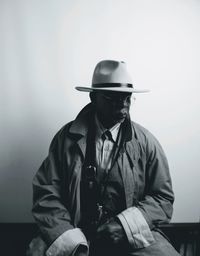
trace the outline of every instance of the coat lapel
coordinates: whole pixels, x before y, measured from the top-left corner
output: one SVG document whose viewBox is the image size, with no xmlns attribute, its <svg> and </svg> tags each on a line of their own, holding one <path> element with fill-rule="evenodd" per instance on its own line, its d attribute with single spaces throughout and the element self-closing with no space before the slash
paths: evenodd
<svg viewBox="0 0 200 256">
<path fill-rule="evenodd" d="M 78 146 L 81 151 L 83 157 L 85 157 L 86 151 L 86 139 L 90 122 L 91 122 L 91 118 L 93 117 L 93 111 L 92 104 L 90 103 L 84 107 L 80 112 L 76 118 L 73 122 L 69 130 L 72 136 L 76 137 L 76 141 Z"/>
</svg>

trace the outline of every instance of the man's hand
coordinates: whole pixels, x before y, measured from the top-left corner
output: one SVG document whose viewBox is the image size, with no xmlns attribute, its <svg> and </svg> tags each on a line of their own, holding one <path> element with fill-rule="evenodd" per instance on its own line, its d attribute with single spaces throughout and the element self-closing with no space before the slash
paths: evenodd
<svg viewBox="0 0 200 256">
<path fill-rule="evenodd" d="M 97 230 L 96 240 L 99 244 L 106 245 L 106 244 L 113 245 L 119 245 L 126 241 L 126 235 L 124 230 L 119 220 L 112 218 L 112 219 L 100 226 Z"/>
<path fill-rule="evenodd" d="M 88 254 L 88 248 L 87 247 L 83 245 L 79 245 L 77 249 L 76 248 L 75 252 L 72 253 L 72 256 L 87 256 Z"/>
<path fill-rule="evenodd" d="M 47 246 L 45 242 L 44 242 L 40 236 L 39 236 L 35 238 L 34 238 L 29 245 L 29 246 L 26 252 L 26 256 L 44 256 L 45 254 L 45 250 L 46 252 Z"/>
</svg>

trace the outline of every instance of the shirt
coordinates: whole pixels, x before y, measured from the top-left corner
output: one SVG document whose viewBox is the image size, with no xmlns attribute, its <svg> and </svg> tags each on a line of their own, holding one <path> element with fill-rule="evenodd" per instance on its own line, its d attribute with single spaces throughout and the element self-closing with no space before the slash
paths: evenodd
<svg viewBox="0 0 200 256">
<path fill-rule="evenodd" d="M 117 139 L 121 123 L 118 123 L 111 128 L 109 130 L 103 127 L 103 126 L 98 119 L 97 115 L 95 115 L 96 135 L 95 139 L 96 145 L 96 161 L 98 168 L 100 172 L 104 170 L 108 169 L 111 167 L 112 159 L 112 153 L 115 143 L 117 143 Z M 110 132 L 110 136 L 105 134 L 106 130 Z"/>
</svg>

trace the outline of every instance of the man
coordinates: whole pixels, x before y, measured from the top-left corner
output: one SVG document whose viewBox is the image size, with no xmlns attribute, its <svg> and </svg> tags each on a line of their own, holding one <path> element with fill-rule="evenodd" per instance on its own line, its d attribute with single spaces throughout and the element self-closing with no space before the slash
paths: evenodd
<svg viewBox="0 0 200 256">
<path fill-rule="evenodd" d="M 129 114 L 132 93 L 142 93 L 146 90 L 135 91 L 125 63 L 111 60 L 104 60 L 97 64 L 94 73 L 91 87 L 75 87 L 81 91 L 90 92 L 91 102 L 81 110 L 76 119 L 63 127 L 55 136 L 50 146 L 49 154 L 34 177 L 33 184 L 33 215 L 39 227 L 41 234 L 41 238 L 37 238 L 31 243 L 28 255 L 66 256 L 71 255 L 83 256 L 114 255 L 125 256 L 134 255 L 168 255 L 172 256 L 179 255 L 167 240 L 158 228 L 158 224 L 170 222 L 172 214 L 172 206 L 174 199 L 167 160 L 159 143 L 151 133 L 141 126 L 131 121 Z"/>
</svg>

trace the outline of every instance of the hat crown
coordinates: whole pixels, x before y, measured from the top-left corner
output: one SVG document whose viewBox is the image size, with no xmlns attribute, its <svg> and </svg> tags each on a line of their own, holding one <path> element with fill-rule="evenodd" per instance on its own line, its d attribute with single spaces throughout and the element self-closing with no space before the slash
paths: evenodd
<svg viewBox="0 0 200 256">
<path fill-rule="evenodd" d="M 92 81 L 92 86 L 88 87 L 78 86 L 76 86 L 76 89 L 80 91 L 87 92 L 110 91 L 120 92 L 137 93 L 142 93 L 150 91 L 146 89 L 140 90 L 136 90 L 133 85 L 133 83 L 131 77 L 128 72 L 126 65 L 126 63 L 122 61 L 108 60 L 101 60 L 96 66 L 94 70 Z"/>
<path fill-rule="evenodd" d="M 96 65 L 93 75 L 92 82 L 93 85 L 98 84 L 122 83 L 123 84 L 132 84 L 132 80 L 127 70 L 126 63 L 122 61 L 107 60 L 103 60 Z"/>
</svg>

